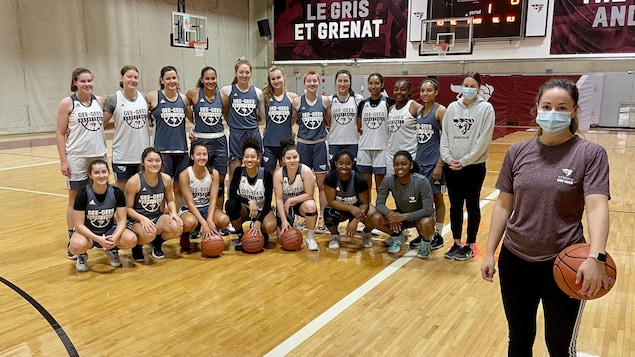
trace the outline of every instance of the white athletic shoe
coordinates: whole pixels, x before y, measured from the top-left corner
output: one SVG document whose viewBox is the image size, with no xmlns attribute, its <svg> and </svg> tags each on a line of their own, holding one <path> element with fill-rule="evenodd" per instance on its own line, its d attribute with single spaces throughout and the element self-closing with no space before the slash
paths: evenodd
<svg viewBox="0 0 635 357">
<path fill-rule="evenodd" d="M 317 251 L 319 250 L 317 242 L 312 238 L 307 238 L 306 243 L 307 249 L 310 251 Z"/>
</svg>

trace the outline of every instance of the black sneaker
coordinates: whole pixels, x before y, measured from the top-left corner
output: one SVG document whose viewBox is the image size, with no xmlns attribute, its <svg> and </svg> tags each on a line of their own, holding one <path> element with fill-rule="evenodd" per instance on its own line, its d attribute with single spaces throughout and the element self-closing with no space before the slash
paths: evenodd
<svg viewBox="0 0 635 357">
<path fill-rule="evenodd" d="M 219 233 L 223 236 L 227 236 L 231 233 L 230 232 L 227 228 L 222 228 L 224 229 L 220 229 Z"/>
<path fill-rule="evenodd" d="M 419 247 L 421 244 L 422 237 L 419 235 L 418 237 L 409 242 L 409 245 L 411 249 L 413 249 Z"/>
<path fill-rule="evenodd" d="M 152 255 L 154 259 L 163 259 L 165 256 L 163 251 L 162 250 L 162 242 L 157 242 L 156 240 L 154 241 L 153 241 L 151 245 L 152 247 Z"/>
<path fill-rule="evenodd" d="M 132 257 L 133 261 L 138 262 L 143 262 L 145 261 L 143 249 L 142 245 L 136 245 L 131 249 Z"/>
<path fill-rule="evenodd" d="M 460 245 L 454 243 L 450 250 L 445 254 L 445 258 L 448 259 L 454 259 L 455 257 L 461 249 Z"/>
<path fill-rule="evenodd" d="M 235 250 L 238 251 L 242 251 L 242 234 L 239 234 L 237 241 L 235 245 Z"/>
<path fill-rule="evenodd" d="M 431 241 L 431 250 L 434 250 L 442 248 L 444 245 L 444 240 L 442 236 L 441 236 L 437 231 Z"/>
<path fill-rule="evenodd" d="M 460 261 L 465 261 L 469 259 L 474 257 L 474 253 L 472 249 L 469 245 L 466 244 L 466 245 L 462 247 L 454 257 L 455 260 Z"/>
</svg>

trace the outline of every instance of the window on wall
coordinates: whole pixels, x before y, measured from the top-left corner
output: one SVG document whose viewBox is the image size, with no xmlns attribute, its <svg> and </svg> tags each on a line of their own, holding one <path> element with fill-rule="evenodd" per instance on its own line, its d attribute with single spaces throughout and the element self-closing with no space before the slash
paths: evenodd
<svg viewBox="0 0 635 357">
<path fill-rule="evenodd" d="M 623 127 L 635 127 L 635 102 L 629 103 L 620 103 L 619 106 L 618 122 L 618 126 Z"/>
</svg>

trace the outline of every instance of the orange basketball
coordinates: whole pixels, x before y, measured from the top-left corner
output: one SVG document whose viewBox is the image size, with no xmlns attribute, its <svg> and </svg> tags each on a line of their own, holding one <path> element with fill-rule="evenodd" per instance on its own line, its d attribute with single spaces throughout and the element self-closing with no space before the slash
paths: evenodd
<svg viewBox="0 0 635 357">
<path fill-rule="evenodd" d="M 252 233 L 247 232 L 243 235 L 242 240 L 242 248 L 244 252 L 251 253 L 259 253 L 263 250 L 264 244 L 264 237 L 260 231 L 256 231 Z"/>
<path fill-rule="evenodd" d="M 219 235 L 213 234 L 209 237 L 203 238 L 200 244 L 200 248 L 203 256 L 210 257 L 217 257 L 221 256 L 225 248 L 225 240 Z"/>
<path fill-rule="evenodd" d="M 578 243 L 564 249 L 556 258 L 554 262 L 553 269 L 554 279 L 561 290 L 573 298 L 580 300 L 589 300 L 598 298 L 605 295 L 612 288 L 616 281 L 617 272 L 615 263 L 612 257 L 607 252 L 606 267 L 606 271 L 610 288 L 606 289 L 602 286 L 595 297 L 589 297 L 578 294 L 578 291 L 582 288 L 582 284 L 575 284 L 576 276 L 579 266 L 589 257 L 590 244 L 586 243 Z"/>
<path fill-rule="evenodd" d="M 280 242 L 282 249 L 290 251 L 296 251 L 302 249 L 303 237 L 301 231 L 294 227 L 289 227 L 285 232 L 281 234 L 280 238 Z"/>
</svg>

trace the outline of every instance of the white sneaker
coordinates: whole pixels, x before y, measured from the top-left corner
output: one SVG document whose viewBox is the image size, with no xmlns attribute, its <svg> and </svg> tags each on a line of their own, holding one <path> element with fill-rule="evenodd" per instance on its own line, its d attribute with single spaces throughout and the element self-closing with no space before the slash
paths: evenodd
<svg viewBox="0 0 635 357">
<path fill-rule="evenodd" d="M 306 243 L 307 249 L 310 251 L 317 251 L 319 250 L 317 242 L 312 238 L 307 238 Z"/>
<path fill-rule="evenodd" d="M 365 224 L 362 223 L 358 225 L 357 230 L 358 233 L 362 233 L 363 232 L 365 228 Z"/>
<path fill-rule="evenodd" d="M 329 249 L 338 249 L 340 248 L 340 244 L 339 243 L 340 239 L 339 235 L 333 235 L 331 239 L 328 246 Z"/>
<path fill-rule="evenodd" d="M 371 230 L 371 234 L 374 235 L 378 236 L 382 235 L 383 232 L 380 230 L 376 228 L 375 228 Z"/>
<path fill-rule="evenodd" d="M 109 264 L 114 267 L 118 267 L 122 266 L 122 263 L 120 259 L 118 249 L 105 249 L 104 251 L 105 255 L 109 258 Z"/>
<path fill-rule="evenodd" d="M 87 253 L 77 254 L 76 266 L 76 270 L 79 272 L 85 272 L 88 270 L 87 263 L 88 255 Z"/>
<path fill-rule="evenodd" d="M 236 230 L 231 223 L 230 223 L 227 228 L 230 233 L 232 234 L 236 234 Z"/>
<path fill-rule="evenodd" d="M 364 233 L 363 238 L 362 246 L 365 248 L 369 248 L 373 247 L 372 235 L 368 233 Z"/>
</svg>

